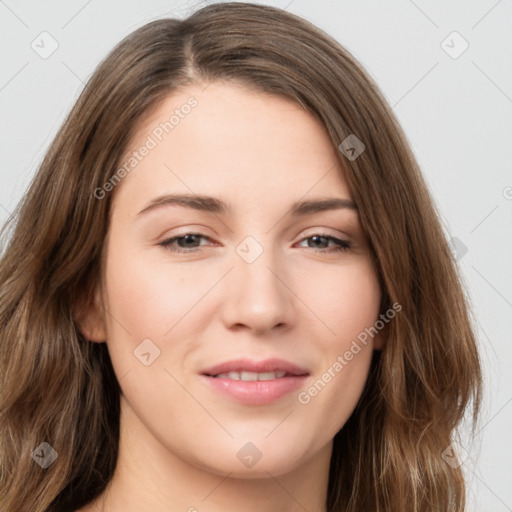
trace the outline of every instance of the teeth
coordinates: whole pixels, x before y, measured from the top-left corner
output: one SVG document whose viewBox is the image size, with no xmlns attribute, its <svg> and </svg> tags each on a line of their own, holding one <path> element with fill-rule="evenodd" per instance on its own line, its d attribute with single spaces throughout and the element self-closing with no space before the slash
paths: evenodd
<svg viewBox="0 0 512 512">
<path fill-rule="evenodd" d="M 240 373 L 240 380 L 247 381 L 254 381 L 258 380 L 258 374 L 256 373 L 243 371 L 243 372 Z"/>
<path fill-rule="evenodd" d="M 215 378 L 226 378 L 234 380 L 251 381 L 266 381 L 284 377 L 287 373 L 285 371 L 269 372 L 264 372 L 260 373 L 243 371 L 241 372 L 236 372 L 232 371 L 232 372 L 218 374 Z"/>
<path fill-rule="evenodd" d="M 277 372 L 266 372 L 258 374 L 258 380 L 264 381 L 267 380 L 271 380 L 275 378 L 281 378 L 277 376 Z M 278 373 L 282 373 L 284 372 L 280 372 Z"/>
</svg>

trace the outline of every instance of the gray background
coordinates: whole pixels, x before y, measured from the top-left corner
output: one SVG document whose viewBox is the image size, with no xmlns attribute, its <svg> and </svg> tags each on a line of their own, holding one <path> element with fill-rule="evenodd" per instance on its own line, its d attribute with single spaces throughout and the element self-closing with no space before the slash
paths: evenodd
<svg viewBox="0 0 512 512">
<path fill-rule="evenodd" d="M 440 210 L 448 237 L 452 240 L 475 315 L 485 371 L 486 387 L 483 415 L 476 442 L 461 444 L 469 455 L 463 465 L 470 484 L 470 509 L 482 512 L 512 511 L 512 402 L 512 245 L 511 241 L 512 199 L 512 0 L 458 1 L 393 0 L 388 2 L 277 0 L 266 2 L 302 16 L 324 29 L 353 53 L 379 85 L 402 124 Z M 47 1 L 0 1 L 0 144 L 0 223 L 4 223 L 23 194 L 53 136 L 96 65 L 119 40 L 144 23 L 162 17 L 183 17 L 209 2 L 115 0 L 107 3 L 99 0 Z M 31 47 L 32 43 L 41 52 L 51 49 L 52 37 L 59 47 L 45 59 Z M 458 55 L 467 42 L 467 50 Z M 51 36 L 39 35 L 46 30 Z"/>
</svg>

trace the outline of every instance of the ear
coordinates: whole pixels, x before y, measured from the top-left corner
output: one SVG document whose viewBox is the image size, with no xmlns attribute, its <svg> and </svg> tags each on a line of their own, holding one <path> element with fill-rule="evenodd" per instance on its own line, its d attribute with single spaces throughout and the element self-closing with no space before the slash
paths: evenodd
<svg viewBox="0 0 512 512">
<path fill-rule="evenodd" d="M 107 337 L 103 312 L 104 311 L 99 290 L 97 288 L 92 299 L 91 300 L 90 296 L 86 299 L 80 300 L 75 304 L 74 315 L 75 321 L 78 326 L 81 333 L 89 340 L 95 342 L 105 342 Z"/>
<path fill-rule="evenodd" d="M 381 350 L 384 348 L 386 341 L 387 336 L 386 335 L 386 329 L 382 329 L 384 330 L 381 330 L 374 336 L 373 341 L 373 349 L 376 350 Z"/>
<path fill-rule="evenodd" d="M 382 329 L 379 329 L 377 333 L 373 338 L 373 349 L 376 350 L 381 350 L 385 347 L 387 340 L 389 336 L 389 324 L 385 323 Z"/>
</svg>

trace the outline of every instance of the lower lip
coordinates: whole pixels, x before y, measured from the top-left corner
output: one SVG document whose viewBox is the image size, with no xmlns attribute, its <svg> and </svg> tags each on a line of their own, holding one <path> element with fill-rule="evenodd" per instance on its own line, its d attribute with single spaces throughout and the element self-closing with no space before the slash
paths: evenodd
<svg viewBox="0 0 512 512">
<path fill-rule="evenodd" d="M 303 384 L 307 376 L 292 376 L 264 381 L 246 381 L 212 377 L 204 375 L 202 377 L 207 380 L 210 386 L 216 391 L 240 403 L 247 405 L 264 405 L 274 402 L 300 388 Z"/>
</svg>

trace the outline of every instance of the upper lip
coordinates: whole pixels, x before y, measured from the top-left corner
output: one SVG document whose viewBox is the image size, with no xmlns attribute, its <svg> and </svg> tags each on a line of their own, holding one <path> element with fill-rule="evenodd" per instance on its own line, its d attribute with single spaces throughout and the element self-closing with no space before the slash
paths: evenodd
<svg viewBox="0 0 512 512">
<path fill-rule="evenodd" d="M 223 373 L 234 372 L 242 372 L 242 371 L 259 373 L 284 371 L 289 374 L 297 376 L 300 375 L 307 375 L 309 374 L 307 370 L 286 360 L 275 358 L 257 361 L 246 358 L 239 358 L 241 359 L 232 360 L 224 362 L 206 369 L 200 373 L 204 375 L 213 376 Z"/>
</svg>

